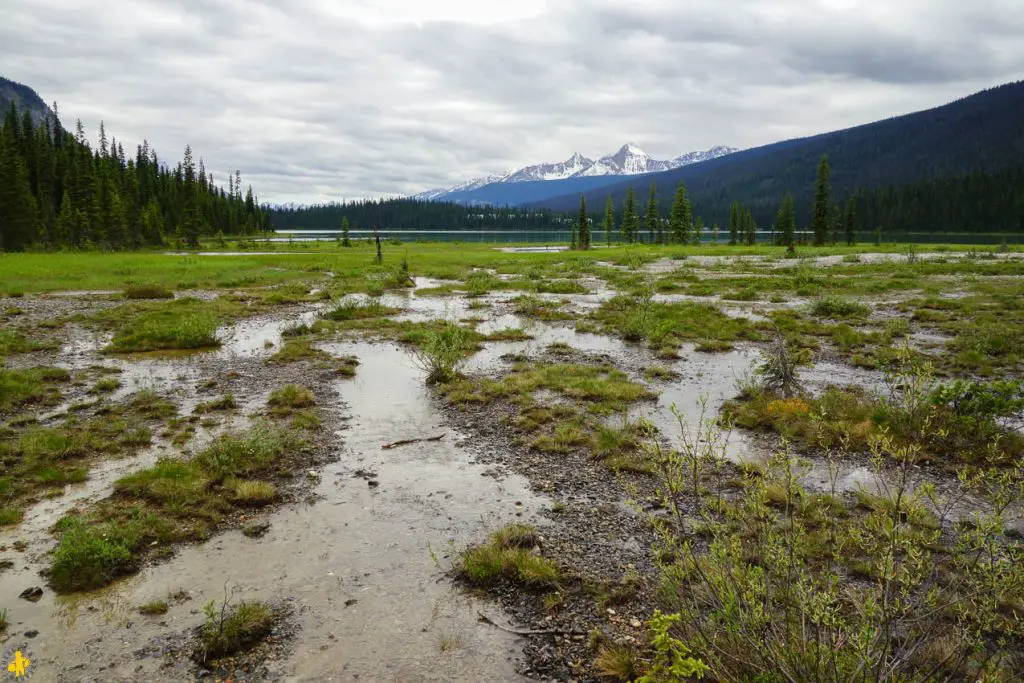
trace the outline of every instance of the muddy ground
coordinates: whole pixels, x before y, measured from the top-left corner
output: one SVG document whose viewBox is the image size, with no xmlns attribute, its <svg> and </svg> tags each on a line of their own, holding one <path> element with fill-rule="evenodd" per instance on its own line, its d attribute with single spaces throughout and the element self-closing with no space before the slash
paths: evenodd
<svg viewBox="0 0 1024 683">
<path fill-rule="evenodd" d="M 160 434 L 135 456 L 95 461 L 85 479 L 33 504 L 20 524 L 0 529 L 0 604 L 11 624 L 0 638 L 0 651 L 20 646 L 30 652 L 37 681 L 176 680 L 216 677 L 236 680 L 594 680 L 595 640 L 641 641 L 655 601 L 657 578 L 651 548 L 655 538 L 646 515 L 658 512 L 658 498 L 650 477 L 615 473 L 582 454 L 544 455 L 523 445 L 507 422 L 509 406 L 454 408 L 427 386 L 406 344 L 338 337 L 317 346 L 334 356 L 355 356 L 360 363 L 354 378 L 341 377 L 307 362 L 268 364 L 287 325 L 314 320 L 323 303 L 281 306 L 221 329 L 219 350 L 166 356 L 112 356 L 101 352 L 107 337 L 85 324 L 70 322 L 50 330 L 56 348 L 9 356 L 8 366 L 54 365 L 78 374 L 93 366 L 119 369 L 120 388 L 101 400 L 114 403 L 147 388 L 171 399 L 186 418 L 200 404 L 230 391 L 241 407 L 228 417 L 194 422 L 195 433 L 179 446 Z M 44 574 L 56 539 L 50 529 L 63 515 L 110 495 L 114 481 L 171 453 L 195 451 L 222 431 L 247 428 L 272 389 L 291 382 L 314 390 L 323 427 L 313 432 L 306 466 L 287 482 L 285 499 L 272 509 L 246 514 L 206 542 L 179 546 L 134 574 L 98 591 L 60 596 L 48 587 Z M 695 424 L 705 396 L 711 414 L 736 393 L 736 382 L 760 357 L 760 345 L 743 341 L 725 353 L 703 353 L 685 345 L 675 361 L 656 360 L 649 349 L 601 334 L 576 332 L 573 320 L 545 323 L 514 315 L 509 291 L 474 298 L 418 296 L 417 291 L 440 283 L 419 277 L 415 290 L 385 293 L 381 302 L 401 309 L 398 320 L 478 317 L 481 333 L 517 327 L 533 336 L 529 341 L 487 343 L 463 368 L 471 376 L 500 376 L 515 357 L 544 361 L 553 343 L 571 346 L 573 362 L 608 362 L 660 394 L 630 411 L 651 420 L 667 444 L 678 429 L 671 405 Z M 539 595 L 510 589 L 480 595 L 451 580 L 451 563 L 457 551 L 511 520 L 536 524 L 545 553 L 571 575 L 559 605 L 544 604 Z M 203 622 L 202 604 L 225 596 L 268 601 L 288 614 L 259 649 L 211 672 L 188 657 L 191 634 Z M 110 293 L 83 292 L 0 300 L 0 309 L 17 305 L 21 327 L 119 305 Z M 837 382 L 878 389 L 881 375 L 829 359 L 827 348 L 804 378 L 813 391 Z M 603 280 L 585 278 L 589 294 L 549 295 L 579 318 L 616 293 Z M 777 444 L 771 438 L 732 432 L 727 453 L 736 460 L 763 460 Z M 37 411 L 43 425 L 57 421 L 76 401 L 93 400 L 85 383 L 63 386 L 62 404 Z M 848 462 L 839 476 L 841 490 L 871 485 L 873 476 L 865 462 Z M 763 302 L 721 302 L 731 315 L 756 317 L 774 305 Z M 139 605 L 166 598 L 170 609 L 161 616 L 142 616 Z M 657 363 L 675 372 L 673 379 L 646 380 L 643 369 Z M 814 459 L 807 483 L 825 487 L 828 471 Z M 622 596 L 598 600 L 594 590 L 629 583 Z M 383 449 L 385 443 L 443 435 L 442 439 Z M 645 266 L 652 275 L 669 271 L 674 264 L 662 261 Z M 36 585 L 44 590 L 36 602 L 17 597 Z M 258 527 L 263 534 L 244 534 L 242 527 Z M 511 631 L 543 631 L 524 637 Z M 222 293 L 189 292 L 206 298 Z"/>
</svg>

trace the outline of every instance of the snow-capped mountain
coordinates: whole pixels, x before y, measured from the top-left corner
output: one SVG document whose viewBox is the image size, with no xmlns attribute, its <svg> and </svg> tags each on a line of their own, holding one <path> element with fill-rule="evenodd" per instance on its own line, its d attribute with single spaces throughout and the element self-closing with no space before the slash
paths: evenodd
<svg viewBox="0 0 1024 683">
<path fill-rule="evenodd" d="M 706 151 L 695 151 L 667 160 L 656 160 L 633 143 L 626 143 L 616 152 L 595 161 L 575 152 L 570 158 L 563 162 L 539 164 L 525 167 L 503 175 L 490 175 L 447 188 L 437 188 L 415 195 L 414 198 L 428 200 L 443 200 L 456 193 L 464 193 L 494 183 L 516 183 L 607 176 L 626 176 L 664 171 L 730 154 L 739 150 L 725 146 L 716 146 Z"/>
<path fill-rule="evenodd" d="M 546 163 L 525 167 L 512 172 L 503 178 L 499 182 L 519 182 L 557 180 L 573 177 L 581 173 L 594 164 L 592 160 L 575 152 L 567 161 L 556 163 Z"/>
<path fill-rule="evenodd" d="M 444 188 L 435 188 L 412 196 L 413 199 L 419 199 L 429 201 L 439 198 L 443 195 L 455 192 L 470 191 L 489 184 L 503 180 L 508 174 L 490 175 L 485 176 L 453 186 Z"/>
</svg>

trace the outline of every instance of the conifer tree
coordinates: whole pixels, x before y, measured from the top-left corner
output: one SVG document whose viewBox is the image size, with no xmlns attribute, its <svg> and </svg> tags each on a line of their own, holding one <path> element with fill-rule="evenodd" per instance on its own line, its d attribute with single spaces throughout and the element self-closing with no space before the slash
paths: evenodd
<svg viewBox="0 0 1024 683">
<path fill-rule="evenodd" d="M 850 197 L 847 202 L 844 224 L 846 243 L 851 246 L 856 245 L 856 204 L 854 198 Z"/>
<path fill-rule="evenodd" d="M 791 247 L 794 245 L 796 232 L 794 203 L 792 194 L 787 193 L 784 198 L 777 215 L 777 225 L 780 235 L 780 242 L 782 246 Z"/>
<path fill-rule="evenodd" d="M 833 246 L 838 243 L 839 233 L 843 226 L 844 215 L 840 206 L 837 204 L 832 207 L 830 218 L 830 241 Z"/>
<path fill-rule="evenodd" d="M 341 224 L 342 242 L 342 246 L 347 247 L 351 247 L 351 243 L 349 233 L 350 226 L 348 218 L 344 217 Z"/>
<path fill-rule="evenodd" d="M 689 235 L 692 222 L 692 216 L 690 204 L 684 183 L 680 182 L 677 188 L 670 213 L 669 226 L 669 241 L 676 244 L 687 244 L 689 240 Z"/>
<path fill-rule="evenodd" d="M 55 233 L 54 235 L 56 244 L 69 244 L 73 243 L 73 236 L 77 232 L 76 219 L 76 211 L 72 204 L 69 192 L 65 189 L 61 203 L 60 211 L 57 217 Z"/>
<path fill-rule="evenodd" d="M 606 201 L 604 223 L 604 228 L 606 245 L 610 247 L 612 243 L 612 238 L 615 227 L 614 208 L 614 204 L 611 195 L 609 195 Z"/>
<path fill-rule="evenodd" d="M 11 251 L 21 251 L 30 245 L 36 235 L 37 217 L 37 206 L 30 187 L 27 168 L 23 159 L 17 149 L 17 140 L 12 130 L 5 129 L 4 135 L 0 137 L 0 249 Z"/>
<path fill-rule="evenodd" d="M 183 162 L 183 198 L 184 204 L 181 225 L 181 233 L 188 247 L 194 249 L 200 247 L 199 239 L 201 227 L 201 221 L 199 211 L 199 198 L 194 165 L 190 146 L 186 146 Z"/>
<path fill-rule="evenodd" d="M 651 244 L 663 242 L 663 234 L 657 203 L 656 190 L 654 181 L 652 179 L 646 213 L 646 223 L 649 235 L 649 239 Z"/>
<path fill-rule="evenodd" d="M 579 249 L 586 250 L 590 248 L 590 223 L 586 208 L 585 194 L 581 194 L 579 220 Z"/>
<path fill-rule="evenodd" d="M 747 208 L 744 215 L 745 241 L 748 246 L 753 246 L 756 242 L 756 225 L 751 210 Z"/>
<path fill-rule="evenodd" d="M 740 212 L 738 203 L 734 200 L 732 203 L 730 212 L 729 235 L 729 245 L 734 246 L 738 244 L 740 227 Z"/>
<path fill-rule="evenodd" d="M 631 244 L 636 242 L 639 231 L 639 218 L 636 212 L 634 193 L 632 186 L 627 191 L 623 214 L 622 224 L 621 228 L 626 241 Z"/>
<path fill-rule="evenodd" d="M 695 246 L 700 246 L 702 243 L 702 237 L 706 227 L 702 217 L 698 217 L 695 222 L 692 241 Z"/>
<path fill-rule="evenodd" d="M 811 228 L 815 246 L 823 246 L 828 238 L 829 220 L 830 170 L 827 155 L 823 155 L 819 164 L 815 186 L 812 214 Z"/>
<path fill-rule="evenodd" d="M 712 232 L 713 236 L 713 244 L 717 246 L 719 239 L 719 226 L 717 222 L 713 224 L 713 228 Z"/>
</svg>

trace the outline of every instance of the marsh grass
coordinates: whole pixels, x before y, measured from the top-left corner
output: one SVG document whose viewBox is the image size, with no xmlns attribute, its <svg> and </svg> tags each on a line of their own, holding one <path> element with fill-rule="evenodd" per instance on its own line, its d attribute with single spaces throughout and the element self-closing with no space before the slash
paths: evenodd
<svg viewBox="0 0 1024 683">
<path fill-rule="evenodd" d="M 813 315 L 822 318 L 836 319 L 865 318 L 870 314 L 871 310 L 868 306 L 836 297 L 825 297 L 815 302 L 812 306 L 811 311 Z"/>
<path fill-rule="evenodd" d="M 213 601 L 204 606 L 205 622 L 200 630 L 198 660 L 205 665 L 221 658 L 246 650 L 270 634 L 277 617 L 273 609 L 265 603 L 257 601 L 243 601 L 231 608 L 226 599 L 218 611 Z"/>
<path fill-rule="evenodd" d="M 678 303 L 665 303 L 653 302 L 647 294 L 640 296 L 618 295 L 603 303 L 599 309 L 591 315 L 591 319 L 605 332 L 613 333 L 628 341 L 646 341 L 652 349 L 675 350 L 685 341 L 701 341 L 704 350 L 720 350 L 731 347 L 731 343 L 742 339 L 761 340 L 762 334 L 746 319 L 730 317 L 711 304 L 686 302 Z"/>
<path fill-rule="evenodd" d="M 99 380 L 89 389 L 89 393 L 94 394 L 109 394 L 121 387 L 121 381 L 114 377 L 106 377 Z"/>
<path fill-rule="evenodd" d="M 425 380 L 427 384 L 447 383 L 455 378 L 469 351 L 474 348 L 475 341 L 469 330 L 453 323 L 446 323 L 439 329 L 430 329 L 425 332 L 424 337 L 417 350 L 414 351 L 414 360 L 418 367 L 425 372 Z"/>
<path fill-rule="evenodd" d="M 480 587 L 492 587 L 501 582 L 509 582 L 516 585 L 533 588 L 556 588 L 563 577 L 557 566 L 531 550 L 536 539 L 536 531 L 531 527 L 518 524 L 493 532 L 487 543 L 467 548 L 460 553 L 455 568 L 458 575 L 471 584 Z"/>
<path fill-rule="evenodd" d="M 165 614 L 168 612 L 168 603 L 164 600 L 156 600 L 140 605 L 138 609 L 138 613 L 148 616 L 157 616 Z"/>
<path fill-rule="evenodd" d="M 124 287 L 123 298 L 130 300 L 174 299 L 174 293 L 169 289 L 161 285 L 155 284 L 135 284 Z"/>
<path fill-rule="evenodd" d="M 6 329 L 0 331 L 0 361 L 5 356 L 15 354 L 26 353 L 38 350 L 53 348 L 52 344 L 44 343 L 40 341 L 28 338 L 21 332 L 17 330 Z"/>
<path fill-rule="evenodd" d="M 315 361 L 319 363 L 330 363 L 332 356 L 328 353 L 315 347 L 313 341 L 302 338 L 289 338 L 279 350 L 268 359 L 268 363 L 292 363 L 302 361 Z"/>
<path fill-rule="evenodd" d="M 172 543 L 206 538 L 235 505 L 264 505 L 276 499 L 276 491 L 270 482 L 254 479 L 291 471 L 292 453 L 301 446 L 292 433 L 258 422 L 245 434 L 222 434 L 190 459 L 164 458 L 151 467 L 118 479 L 111 497 L 95 505 L 83 514 L 65 517 L 55 528 L 60 535 L 51 565 L 50 582 L 56 590 L 65 592 L 101 587 L 119 576 L 135 572 L 147 555 L 170 552 Z"/>
<path fill-rule="evenodd" d="M 199 414 L 213 412 L 222 412 L 234 410 L 238 408 L 238 404 L 233 394 L 229 393 L 221 397 L 199 404 L 195 408 L 193 412 Z"/>
<path fill-rule="evenodd" d="M 290 414 L 294 410 L 313 406 L 317 403 L 314 394 L 307 388 L 294 384 L 288 384 L 271 391 L 266 404 L 272 408 L 272 414 L 282 416 Z"/>
<path fill-rule="evenodd" d="M 0 412 L 5 412 L 16 407 L 25 407 L 33 405 L 53 405 L 59 402 L 61 398 L 59 386 L 70 381 L 70 375 L 65 369 L 48 367 L 36 367 L 25 369 L 11 369 L 0 367 Z"/>
<path fill-rule="evenodd" d="M 334 308 L 322 315 L 326 319 L 336 321 L 343 321 L 379 318 L 394 315 L 401 312 L 397 309 L 388 307 L 375 300 L 363 301 L 352 298 L 346 298 Z"/>
</svg>

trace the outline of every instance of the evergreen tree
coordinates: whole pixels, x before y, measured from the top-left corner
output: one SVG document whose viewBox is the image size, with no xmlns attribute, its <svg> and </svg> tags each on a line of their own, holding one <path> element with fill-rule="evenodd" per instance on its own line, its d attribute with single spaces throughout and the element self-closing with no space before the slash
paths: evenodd
<svg viewBox="0 0 1024 683">
<path fill-rule="evenodd" d="M 670 214 L 669 225 L 669 238 L 672 243 L 685 244 L 689 243 L 689 237 L 692 220 L 691 209 L 684 182 L 680 182 L 677 188 Z"/>
<path fill-rule="evenodd" d="M 36 235 L 37 217 L 37 206 L 30 187 L 28 172 L 23 158 L 18 152 L 15 131 L 6 127 L 4 133 L 0 138 L 0 249 L 11 251 L 22 251 L 31 244 Z"/>
<path fill-rule="evenodd" d="M 350 235 L 349 234 L 350 226 L 348 218 L 344 217 L 341 224 L 342 242 L 342 246 L 347 247 L 351 247 Z"/>
<path fill-rule="evenodd" d="M 854 198 L 850 197 L 847 202 L 844 224 L 846 243 L 851 246 L 856 245 L 856 204 Z"/>
<path fill-rule="evenodd" d="M 730 212 L 729 235 L 729 245 L 734 247 L 737 243 L 738 245 L 740 225 L 740 212 L 738 203 L 734 200 L 732 203 Z"/>
<path fill-rule="evenodd" d="M 74 239 L 78 230 L 76 223 L 77 213 L 72 204 L 69 192 L 65 190 L 62 198 L 60 210 L 56 221 L 55 240 L 55 244 L 72 244 L 78 241 Z"/>
<path fill-rule="evenodd" d="M 827 155 L 823 155 L 819 164 L 815 186 L 812 214 L 811 229 L 815 245 L 819 246 L 824 245 L 828 237 L 829 219 L 830 170 Z"/>
<path fill-rule="evenodd" d="M 838 242 L 839 232 L 843 225 L 843 214 L 842 210 L 838 204 L 832 206 L 830 218 L 830 240 L 832 245 L 835 246 Z"/>
<path fill-rule="evenodd" d="M 626 241 L 631 244 L 637 241 L 639 230 L 639 219 L 636 212 L 633 188 L 631 186 L 627 191 L 623 214 L 622 224 L 621 228 Z"/>
<path fill-rule="evenodd" d="M 571 227 L 570 244 L 570 250 L 576 250 L 578 245 L 578 241 L 577 237 L 578 233 L 578 222 L 574 221 Z"/>
<path fill-rule="evenodd" d="M 749 246 L 753 246 L 756 242 L 756 224 L 750 209 L 747 208 L 744 215 L 744 231 L 746 244 Z"/>
<path fill-rule="evenodd" d="M 661 224 L 657 203 L 655 183 L 651 181 L 650 190 L 646 213 L 646 222 L 649 235 L 650 244 L 659 243 L 663 243 L 663 230 Z"/>
<path fill-rule="evenodd" d="M 782 246 L 790 247 L 794 246 L 796 230 L 794 203 L 792 194 L 787 193 L 784 198 L 778 212 L 777 221 L 777 225 L 780 235 L 780 242 Z"/>
<path fill-rule="evenodd" d="M 698 217 L 694 226 L 693 237 L 693 244 L 699 247 L 702 243 L 702 236 L 706 228 L 702 217 Z"/>
<path fill-rule="evenodd" d="M 190 146 L 186 146 L 183 162 L 183 216 L 180 225 L 180 231 L 188 247 L 194 249 L 200 246 L 199 238 L 201 227 L 201 220 L 199 210 L 199 202 L 198 185 L 196 181 L 194 165 Z"/>
<path fill-rule="evenodd" d="M 590 248 L 590 223 L 586 208 L 585 194 L 581 194 L 579 220 L 579 249 L 586 250 Z"/>
<path fill-rule="evenodd" d="M 717 222 L 713 224 L 713 228 L 712 232 L 713 236 L 713 244 L 717 246 L 719 239 L 719 226 Z"/>
<path fill-rule="evenodd" d="M 604 222 L 604 228 L 606 244 L 607 246 L 611 246 L 613 233 L 615 228 L 614 205 L 611 195 L 609 195 L 606 202 Z"/>
</svg>

